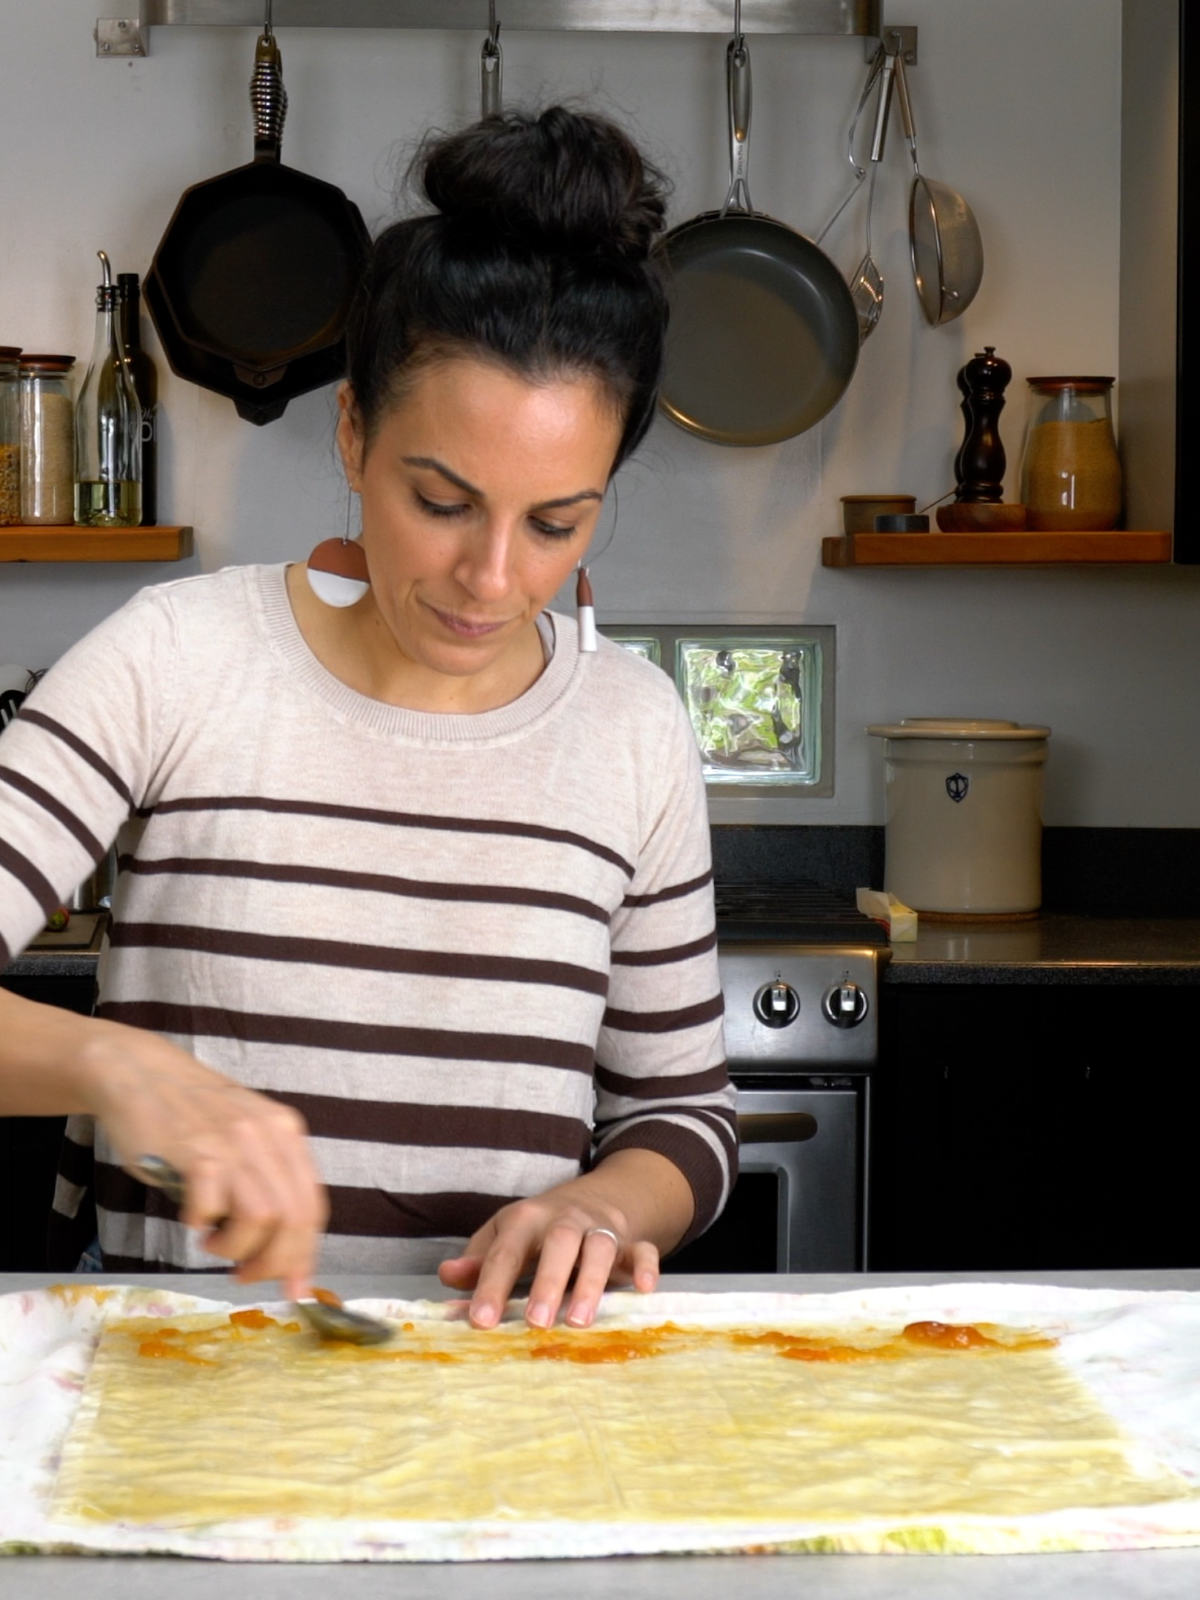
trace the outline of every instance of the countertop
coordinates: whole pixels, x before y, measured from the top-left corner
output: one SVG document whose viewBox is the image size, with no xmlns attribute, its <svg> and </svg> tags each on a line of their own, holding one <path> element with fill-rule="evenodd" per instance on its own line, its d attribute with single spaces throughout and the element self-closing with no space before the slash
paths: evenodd
<svg viewBox="0 0 1200 1600">
<path fill-rule="evenodd" d="M 883 975 L 884 984 L 1107 984 L 1200 985 L 1200 918 L 1099 917 L 1046 912 L 1028 920 L 939 922 L 918 918 L 918 939 L 892 944 Z M 0 976 L 27 979 L 90 978 L 94 973 L 103 927 L 99 918 L 89 928 L 91 937 L 84 947 L 66 943 L 62 935 L 46 935 L 10 964 Z"/>
<path fill-rule="evenodd" d="M 250 1593 L 258 1600 L 329 1600 L 332 1595 L 353 1600 L 550 1600 L 732 1600 L 793 1600 L 797 1594 L 851 1600 L 1106 1600 L 1193 1600 L 1200 1591 L 1200 1547 L 1176 1549 L 1009 1556 L 924 1556 L 788 1555 L 623 1558 L 433 1565 L 255 1565 L 251 1574 L 243 1566 L 166 1557 L 11 1557 L 0 1561 L 0 1597 L 37 1595 L 39 1600 L 109 1600 L 158 1600 L 176 1595 L 198 1600 Z M 664 1277 L 663 1289 L 828 1292 L 874 1285 L 950 1282 L 947 1274 L 708 1277 Z M 1040 1282 L 1081 1287 L 1200 1290 L 1200 1271 L 972 1274 L 968 1281 Z M 346 1297 L 444 1298 L 447 1292 L 432 1278 L 329 1278 L 328 1282 Z M 87 1282 L 143 1283 L 237 1300 L 270 1298 L 259 1290 L 205 1277 L 95 1278 Z M 49 1285 L 61 1278 L 0 1274 L 0 1293 Z"/>
<path fill-rule="evenodd" d="M 940 922 L 918 918 L 917 940 L 892 943 L 883 978 L 885 984 L 979 984 L 1200 985 L 1200 918 L 1109 918 L 1045 912 L 1029 920 Z"/>
</svg>

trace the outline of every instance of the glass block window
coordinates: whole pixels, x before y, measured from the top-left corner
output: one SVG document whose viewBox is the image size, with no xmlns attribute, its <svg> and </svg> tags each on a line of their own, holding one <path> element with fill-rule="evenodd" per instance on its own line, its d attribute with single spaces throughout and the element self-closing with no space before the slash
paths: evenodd
<svg viewBox="0 0 1200 1600">
<path fill-rule="evenodd" d="M 652 634 L 626 632 L 622 630 L 605 628 L 604 633 L 631 653 L 648 660 L 657 665 L 662 665 L 662 651 L 659 639 Z"/>
<path fill-rule="evenodd" d="M 759 792 L 830 796 L 833 792 L 832 738 L 835 629 L 830 626 L 780 627 L 699 625 L 691 627 L 656 625 L 606 625 L 600 630 L 615 641 L 665 668 L 673 677 L 696 734 L 706 780 L 711 790 L 731 792 L 751 786 Z"/>
<path fill-rule="evenodd" d="M 816 646 L 785 638 L 748 640 L 733 632 L 718 639 L 679 638 L 675 646 L 675 676 L 697 737 L 706 777 L 718 780 L 801 783 L 814 781 L 820 763 L 820 652 Z"/>
</svg>

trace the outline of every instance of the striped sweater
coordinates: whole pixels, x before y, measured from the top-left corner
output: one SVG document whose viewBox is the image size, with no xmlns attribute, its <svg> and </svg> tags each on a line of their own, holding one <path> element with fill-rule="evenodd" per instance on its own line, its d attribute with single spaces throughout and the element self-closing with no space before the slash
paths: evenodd
<svg viewBox="0 0 1200 1600">
<path fill-rule="evenodd" d="M 420 714 L 363 697 L 330 674 L 310 652 L 290 612 L 283 565 L 235 568 L 145 589 L 61 658 L 0 738 L 0 966 L 17 954 L 115 839 L 119 866 L 110 933 L 98 966 L 98 1014 L 163 1033 L 218 1070 L 293 1105 L 306 1119 L 332 1210 L 321 1266 L 331 1271 L 427 1270 L 510 1198 L 542 1192 L 622 1147 L 656 1150 L 682 1170 L 696 1198 L 691 1238 L 720 1212 L 736 1167 L 733 1098 L 724 1062 L 705 798 L 694 739 L 675 689 L 664 673 L 608 642 L 581 655 L 574 623 L 546 613 L 539 621 L 549 660 L 540 679 L 514 703 L 479 715 Z M 60 1229 L 92 1191 L 105 1263 L 110 1270 L 216 1268 L 164 1199 L 125 1176 L 91 1118 L 70 1118 L 54 1204 Z"/>
</svg>

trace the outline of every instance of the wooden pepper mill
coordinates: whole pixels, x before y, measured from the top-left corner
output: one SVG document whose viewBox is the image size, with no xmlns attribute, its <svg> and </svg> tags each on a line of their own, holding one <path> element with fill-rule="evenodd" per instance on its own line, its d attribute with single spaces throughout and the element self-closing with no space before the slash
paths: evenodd
<svg viewBox="0 0 1200 1600">
<path fill-rule="evenodd" d="M 963 396 L 961 407 L 965 422 L 965 434 L 954 463 L 956 486 L 954 503 L 940 508 L 937 514 L 939 528 L 950 531 L 1018 529 L 1024 526 L 1024 507 L 1003 503 L 1003 483 L 1007 458 L 1000 438 L 998 420 L 1004 405 L 1004 391 L 1012 376 L 1012 367 L 995 353 L 994 347 L 986 346 L 957 373 L 957 384 Z"/>
</svg>

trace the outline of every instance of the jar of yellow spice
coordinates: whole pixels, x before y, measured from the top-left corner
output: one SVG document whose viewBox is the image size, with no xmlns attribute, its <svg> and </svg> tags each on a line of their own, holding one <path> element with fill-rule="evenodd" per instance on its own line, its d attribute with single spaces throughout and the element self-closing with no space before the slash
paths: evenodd
<svg viewBox="0 0 1200 1600">
<path fill-rule="evenodd" d="M 1122 474 L 1111 421 L 1112 377 L 1086 376 L 1030 377 L 1031 407 L 1021 464 L 1021 498 L 1026 508 L 1027 527 L 1034 530 L 1111 530 L 1119 524 L 1123 500 Z"/>
</svg>

